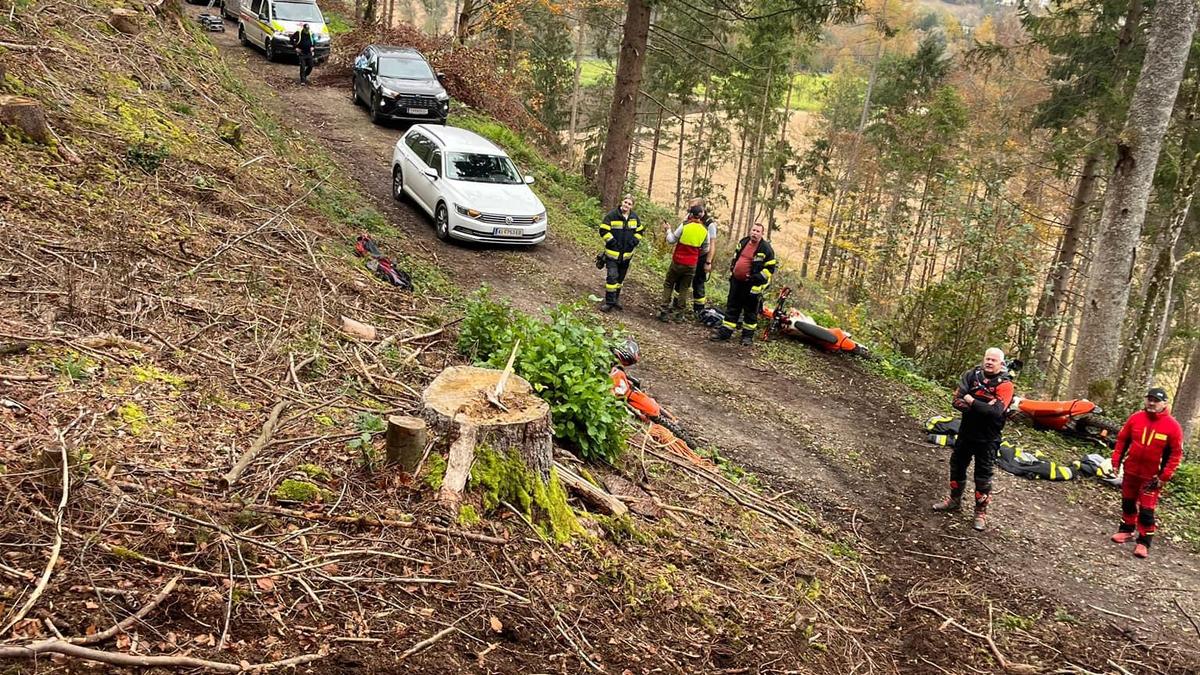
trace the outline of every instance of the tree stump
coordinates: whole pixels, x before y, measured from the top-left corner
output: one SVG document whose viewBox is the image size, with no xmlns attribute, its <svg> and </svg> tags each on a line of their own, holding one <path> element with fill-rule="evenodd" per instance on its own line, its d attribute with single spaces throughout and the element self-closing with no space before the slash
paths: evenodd
<svg viewBox="0 0 1200 675">
<path fill-rule="evenodd" d="M 109 22 L 111 26 L 119 32 L 129 35 L 135 35 L 141 32 L 142 28 L 139 18 L 139 12 L 132 10 L 121 8 L 114 8 L 110 10 Z"/>
<path fill-rule="evenodd" d="M 475 446 L 486 445 L 498 453 L 514 453 L 542 482 L 548 482 L 553 461 L 552 428 L 549 405 L 533 393 L 527 380 L 514 375 L 510 376 L 501 400 L 507 410 L 501 410 L 487 400 L 488 392 L 494 392 L 503 371 L 469 366 L 456 366 L 445 369 L 422 393 L 423 417 L 439 441 L 450 445 L 446 473 L 438 499 L 452 507 L 457 507 L 470 472 Z"/>
<path fill-rule="evenodd" d="M 0 124 L 14 127 L 27 137 L 40 144 L 47 145 L 51 143 L 52 138 L 43 107 L 37 100 L 25 97 L 12 95 L 0 95 Z"/>
<path fill-rule="evenodd" d="M 427 436 L 427 425 L 423 419 L 409 416 L 390 416 L 387 421 L 386 444 L 386 457 L 388 463 L 397 465 L 405 472 L 412 473 L 416 468 L 424 453 Z"/>
</svg>

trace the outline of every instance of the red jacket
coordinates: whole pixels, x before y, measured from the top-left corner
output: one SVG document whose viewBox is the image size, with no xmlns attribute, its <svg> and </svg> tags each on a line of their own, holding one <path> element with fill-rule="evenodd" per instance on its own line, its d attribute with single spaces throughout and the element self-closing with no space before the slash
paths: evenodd
<svg viewBox="0 0 1200 675">
<path fill-rule="evenodd" d="M 1114 471 L 1118 470 L 1124 460 L 1126 475 L 1146 479 L 1157 477 L 1163 482 L 1169 481 L 1182 459 L 1182 431 L 1180 425 L 1167 411 L 1154 416 L 1144 410 L 1132 414 L 1118 434 L 1112 460 Z"/>
</svg>

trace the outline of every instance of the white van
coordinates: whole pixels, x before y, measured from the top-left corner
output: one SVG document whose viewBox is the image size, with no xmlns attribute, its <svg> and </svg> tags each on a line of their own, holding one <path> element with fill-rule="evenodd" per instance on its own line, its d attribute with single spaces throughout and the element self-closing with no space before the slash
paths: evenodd
<svg viewBox="0 0 1200 675">
<path fill-rule="evenodd" d="M 305 23 L 309 24 L 314 40 L 314 55 L 318 63 L 324 62 L 329 56 L 331 45 L 331 37 L 322 13 L 315 0 L 226 0 L 225 12 L 236 14 L 239 24 L 238 36 L 242 44 L 255 46 L 263 50 L 268 61 L 275 61 L 280 55 L 296 53 L 292 44 L 292 35 L 299 32 Z"/>
</svg>

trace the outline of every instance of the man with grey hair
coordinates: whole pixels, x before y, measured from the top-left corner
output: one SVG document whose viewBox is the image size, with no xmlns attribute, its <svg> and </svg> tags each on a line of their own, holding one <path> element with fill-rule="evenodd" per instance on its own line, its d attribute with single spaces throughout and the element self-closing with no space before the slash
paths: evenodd
<svg viewBox="0 0 1200 675">
<path fill-rule="evenodd" d="M 947 512 L 960 510 L 968 466 L 974 461 L 975 506 L 973 528 L 982 531 L 985 527 L 987 509 L 991 499 L 993 468 L 1006 418 L 1006 413 L 1014 394 L 1014 388 L 1005 364 L 1004 351 L 994 347 L 986 350 L 982 364 L 963 374 L 954 394 L 953 406 L 962 412 L 962 420 L 950 461 L 950 496 L 932 506 L 934 511 Z"/>
</svg>

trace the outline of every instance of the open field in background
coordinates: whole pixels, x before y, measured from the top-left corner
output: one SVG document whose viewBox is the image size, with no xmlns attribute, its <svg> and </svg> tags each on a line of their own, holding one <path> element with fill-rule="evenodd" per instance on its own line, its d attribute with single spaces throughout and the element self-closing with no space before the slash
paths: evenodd
<svg viewBox="0 0 1200 675">
<path fill-rule="evenodd" d="M 793 177 L 786 182 L 797 192 L 789 209 L 780 211 L 776 218 L 776 231 L 771 235 L 777 253 L 787 264 L 791 263 L 798 267 L 807 233 L 806 194 Z M 722 186 L 716 195 L 705 195 L 713 204 L 712 211 L 721 223 L 723 239 L 730 239 L 729 222 L 737 171 L 739 135 L 734 132 L 731 152 L 721 161 L 716 161 L 713 176 L 714 184 Z M 669 206 L 674 204 L 678 161 L 678 141 L 661 144 L 655 168 L 652 199 L 660 204 Z M 807 150 L 820 119 L 814 114 L 801 110 L 793 110 L 787 132 L 787 140 L 800 152 Z M 651 163 L 650 142 L 654 130 L 650 128 L 641 130 L 646 135 L 641 145 L 645 152 L 636 166 L 637 184 L 641 190 L 647 191 Z M 688 198 L 691 170 L 691 166 L 685 165 L 683 176 L 683 199 Z M 699 122 L 700 114 L 686 116 L 689 130 Z M 738 202 L 744 204 L 744 187 L 739 190 Z M 661 227 L 660 223 L 650 223 L 655 228 Z M 743 206 L 738 206 L 739 213 L 744 213 Z M 688 152 L 685 141 L 684 157 Z M 670 130 L 677 134 L 677 126 Z"/>
</svg>

